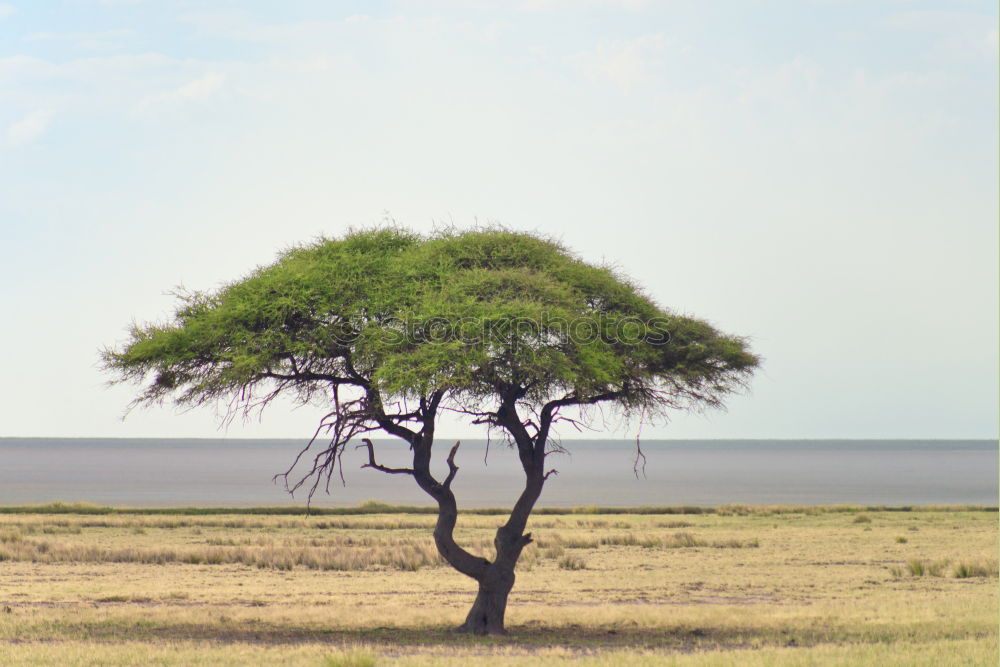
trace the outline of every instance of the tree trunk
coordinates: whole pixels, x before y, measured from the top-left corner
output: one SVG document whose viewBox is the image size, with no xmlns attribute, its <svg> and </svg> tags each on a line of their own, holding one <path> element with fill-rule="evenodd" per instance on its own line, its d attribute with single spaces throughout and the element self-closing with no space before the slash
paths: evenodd
<svg viewBox="0 0 1000 667">
<path fill-rule="evenodd" d="M 490 567 L 483 578 L 479 583 L 479 591 L 464 623 L 455 630 L 477 635 L 505 635 L 504 618 L 509 593 L 514 584 L 515 576 L 512 568 L 504 567 L 494 563 Z"/>
<path fill-rule="evenodd" d="M 498 528 L 494 541 L 496 552 L 496 559 L 487 565 L 480 575 L 474 577 L 479 585 L 479 591 L 471 609 L 463 625 L 458 627 L 457 631 L 480 635 L 505 635 L 504 619 L 509 594 L 515 582 L 515 567 L 523 548 L 532 541 L 530 534 L 522 534 L 523 527 L 518 521 L 520 513 L 515 510 L 507 524 Z M 512 521 L 518 525 L 511 526 Z"/>
<path fill-rule="evenodd" d="M 460 443 L 453 447 L 448 457 L 449 474 L 443 483 L 437 481 L 430 472 L 431 449 L 433 442 L 433 429 L 427 429 L 410 441 L 413 451 L 413 467 L 411 473 L 418 485 L 438 502 L 438 518 L 434 531 L 435 542 L 441 556 L 455 569 L 478 582 L 479 590 L 473 605 L 464 623 L 455 630 L 477 635 L 505 635 L 504 619 L 509 594 L 515 582 L 514 568 L 524 547 L 532 541 L 530 533 L 524 533 L 531 510 L 539 497 L 547 475 L 542 473 L 544 458 L 544 441 L 536 443 L 528 437 L 521 425 L 518 441 L 518 451 L 526 476 L 525 487 L 512 510 L 507 522 L 498 528 L 494 542 L 496 557 L 493 562 L 470 553 L 455 542 L 454 531 L 457 520 L 457 504 L 450 485 L 458 470 L 453 459 Z"/>
</svg>

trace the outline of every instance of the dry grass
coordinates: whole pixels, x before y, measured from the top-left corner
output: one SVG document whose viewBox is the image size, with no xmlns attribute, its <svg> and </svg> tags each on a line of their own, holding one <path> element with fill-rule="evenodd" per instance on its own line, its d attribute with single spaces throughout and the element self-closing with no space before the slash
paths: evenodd
<svg viewBox="0 0 1000 667">
<path fill-rule="evenodd" d="M 199 518 L 179 520 L 129 515 L 103 519 L 73 519 L 18 515 L 9 519 L 0 535 L 0 561 L 123 563 L 165 564 L 169 563 L 206 564 L 235 564 L 287 570 L 297 567 L 324 570 L 417 570 L 423 567 L 443 565 L 430 536 L 433 518 L 408 520 L 393 516 L 356 518 L 352 520 L 272 519 Z M 719 548 L 758 548 L 758 539 L 703 539 L 689 532 L 666 532 L 661 528 L 682 522 L 638 522 L 637 526 L 625 521 L 577 520 L 565 522 L 551 519 L 535 522 L 534 528 L 572 528 L 571 532 L 550 532 L 530 548 L 523 563 L 531 567 L 541 559 L 562 557 L 564 549 L 593 549 L 605 546 L 623 546 L 662 549 L 706 547 Z M 474 536 L 465 542 L 468 548 L 490 557 L 492 536 L 488 533 Z M 196 539 L 163 541 L 154 530 L 179 531 Z M 81 536 L 85 529 L 107 529 L 101 543 Z M 497 520 L 473 518 L 468 528 L 494 527 Z M 619 530 L 639 527 L 628 532 L 607 532 L 609 527 Z"/>
<path fill-rule="evenodd" d="M 920 559 L 910 559 L 904 567 L 891 566 L 890 571 L 895 577 L 912 576 L 918 577 L 927 576 L 935 577 L 950 576 L 957 578 L 967 578 L 971 577 L 998 578 L 998 559 L 983 559 L 971 562 L 964 561 L 953 564 L 950 559 L 941 559 L 933 561 L 928 561 Z"/>
<path fill-rule="evenodd" d="M 474 595 L 474 583 L 438 563 L 428 535 L 435 517 L 421 514 L 372 514 L 310 517 L 256 514 L 0 514 L 0 658 L 1 664 L 396 664 L 531 664 L 573 661 L 585 664 L 995 664 L 997 655 L 996 513 L 954 510 L 891 512 L 868 508 L 758 508 L 735 506 L 683 516 L 648 513 L 599 515 L 588 512 L 539 515 L 530 527 L 538 541 L 525 551 L 508 615 L 511 638 L 479 640 L 448 632 L 463 616 Z M 488 557 L 499 516 L 484 514 L 461 517 L 458 540 Z M 855 523 L 861 511 L 870 521 Z"/>
<path fill-rule="evenodd" d="M 63 562 L 78 563 L 126 563 L 161 564 L 174 563 L 201 564 L 239 564 L 257 567 L 290 570 L 296 567 L 324 570 L 375 570 L 379 569 L 416 570 L 426 566 L 440 564 L 440 559 L 431 539 L 413 537 L 377 539 L 373 537 L 357 538 L 341 535 L 323 538 L 276 538 L 263 536 L 234 538 L 216 537 L 181 546 L 105 546 L 74 541 L 38 540 L 10 532 L 0 536 L 0 561 L 6 560 L 51 563 Z M 131 530 L 128 535 L 149 535 L 147 531 Z"/>
<path fill-rule="evenodd" d="M 1000 573 L 1000 568 L 998 568 L 998 562 L 996 559 L 973 562 L 962 562 L 955 564 L 952 572 L 954 577 L 958 578 L 979 577 L 988 577 L 997 578 Z"/>
</svg>

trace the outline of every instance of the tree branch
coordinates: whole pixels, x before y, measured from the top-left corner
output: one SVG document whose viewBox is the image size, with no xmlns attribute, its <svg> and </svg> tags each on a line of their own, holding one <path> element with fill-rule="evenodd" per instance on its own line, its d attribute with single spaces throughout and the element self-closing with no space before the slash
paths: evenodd
<svg viewBox="0 0 1000 667">
<path fill-rule="evenodd" d="M 297 382 L 320 381 L 330 382 L 332 384 L 343 385 L 364 386 L 352 379 L 324 373 L 315 373 L 310 371 L 304 372 L 295 371 L 291 374 L 287 374 L 277 373 L 269 369 L 265 372 L 260 374 L 261 377 L 286 381 L 293 380 Z"/>
<path fill-rule="evenodd" d="M 543 407 L 540 414 L 538 434 L 536 441 L 537 445 L 544 447 L 554 418 L 558 412 L 559 408 L 574 405 L 591 405 L 620 398 L 626 393 L 623 391 L 601 393 L 590 397 L 567 396 L 548 402 Z"/>
<path fill-rule="evenodd" d="M 449 467 L 449 472 L 443 484 L 445 488 L 450 489 L 451 484 L 459 469 L 453 460 L 462 441 L 457 441 L 450 451 L 450 452 L 447 458 L 447 463 Z"/>
<path fill-rule="evenodd" d="M 373 442 L 367 438 L 362 438 L 363 445 L 358 445 L 356 449 L 367 447 L 369 458 L 369 462 L 360 466 L 363 468 L 372 468 L 388 474 L 414 474 L 414 470 L 410 468 L 390 468 L 377 463 L 375 459 L 374 448 Z"/>
<path fill-rule="evenodd" d="M 393 421 L 392 416 L 386 414 L 384 410 L 381 398 L 377 390 L 367 383 L 365 385 L 366 406 L 372 417 L 382 430 L 389 434 L 404 440 L 410 444 L 411 449 L 418 438 L 418 433 Z"/>
</svg>

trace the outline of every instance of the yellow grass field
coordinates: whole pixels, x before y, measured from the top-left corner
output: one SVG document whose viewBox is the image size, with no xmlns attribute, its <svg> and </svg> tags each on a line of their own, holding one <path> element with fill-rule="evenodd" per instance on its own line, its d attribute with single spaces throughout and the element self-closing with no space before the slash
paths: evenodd
<svg viewBox="0 0 1000 667">
<path fill-rule="evenodd" d="M 857 508 L 723 507 L 709 513 L 601 513 L 581 511 L 535 516 L 530 527 L 536 539 L 522 559 L 508 610 L 509 637 L 483 639 L 454 634 L 474 596 L 474 584 L 438 561 L 430 536 L 433 515 L 394 512 L 312 516 L 254 514 L 100 513 L 82 506 L 79 511 L 0 512 L 0 665 L 71 664 L 538 665 L 573 661 L 585 665 L 997 665 L 998 653 L 997 512 L 971 508 L 915 508 L 908 512 Z M 456 537 L 486 555 L 500 515 L 464 515 Z"/>
</svg>

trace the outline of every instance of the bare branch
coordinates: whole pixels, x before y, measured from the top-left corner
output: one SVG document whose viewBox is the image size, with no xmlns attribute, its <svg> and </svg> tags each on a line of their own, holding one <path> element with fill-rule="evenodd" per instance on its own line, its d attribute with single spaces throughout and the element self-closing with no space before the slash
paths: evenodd
<svg viewBox="0 0 1000 667">
<path fill-rule="evenodd" d="M 279 478 L 284 478 L 284 482 L 285 490 L 291 492 L 292 490 L 288 485 L 288 477 L 292 471 L 298 464 L 302 457 L 312 446 L 324 428 L 328 431 L 332 425 L 326 422 L 327 419 L 336 415 L 336 411 L 327 414 L 322 418 L 314 434 L 305 447 L 299 451 L 290 467 L 283 473 L 278 473 L 273 476 L 272 482 L 276 484 Z"/>
<path fill-rule="evenodd" d="M 447 463 L 449 467 L 449 472 L 443 484 L 444 487 L 450 489 L 451 484 L 459 469 L 453 460 L 462 441 L 457 441 L 455 445 L 451 449 L 447 459 Z"/>
<path fill-rule="evenodd" d="M 548 437 L 551 426 L 561 407 L 574 405 L 585 406 L 599 404 L 603 402 L 615 400 L 620 398 L 625 394 L 624 390 L 616 392 L 608 392 L 587 397 L 581 397 L 573 395 L 568 395 L 560 399 L 553 400 L 545 404 L 540 413 L 539 426 L 536 441 L 543 446 Z"/>
<path fill-rule="evenodd" d="M 495 412 L 470 410 L 465 408 L 452 406 L 443 406 L 442 409 L 459 414 L 470 416 L 474 418 L 471 423 L 479 425 L 484 424 L 495 425 L 497 422 L 497 415 Z"/>
<path fill-rule="evenodd" d="M 640 470 L 641 470 L 643 478 L 646 478 L 645 468 L 646 468 L 647 459 L 641 448 L 640 437 L 644 412 L 644 411 L 640 413 L 639 424 L 636 434 L 636 457 L 634 461 L 633 470 L 636 477 L 638 479 Z M 641 467 L 640 464 L 640 458 L 641 460 Z"/>
<path fill-rule="evenodd" d="M 356 450 L 366 446 L 369 456 L 369 462 L 360 466 L 363 468 L 372 468 L 388 474 L 414 474 L 414 470 L 410 468 L 390 468 L 377 463 L 375 459 L 374 448 L 373 442 L 367 438 L 362 438 L 363 445 L 357 445 Z"/>
</svg>

